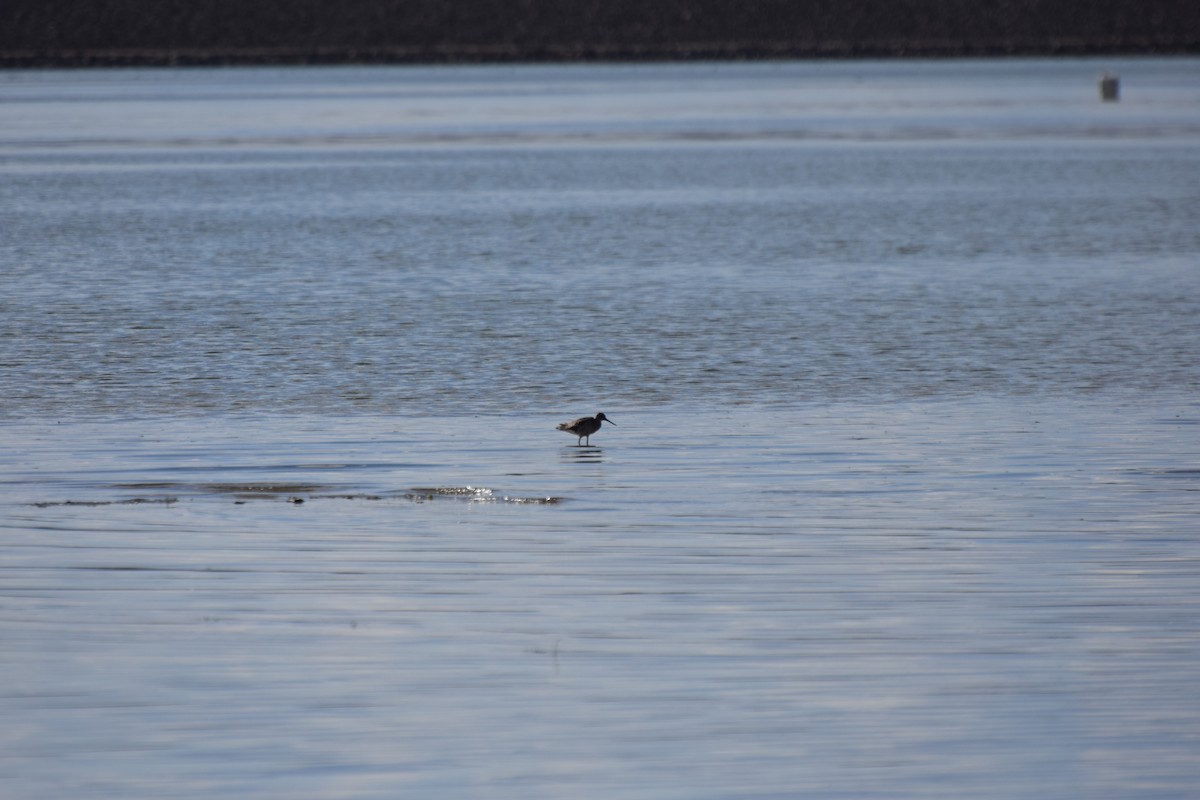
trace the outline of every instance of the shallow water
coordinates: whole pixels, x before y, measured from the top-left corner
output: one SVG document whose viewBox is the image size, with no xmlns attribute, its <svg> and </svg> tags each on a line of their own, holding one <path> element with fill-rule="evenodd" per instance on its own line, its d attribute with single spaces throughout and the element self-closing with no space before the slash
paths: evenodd
<svg viewBox="0 0 1200 800">
<path fill-rule="evenodd" d="M 1200 97 L 1196 59 L 875 64 L 8 73 L 0 83 L 0 265 L 0 549 L 1 780 L 13 797 L 785 797 L 1184 798 L 1197 787 L 1200 452 L 1200 232 Z M 555 423 L 602 410 L 614 420 L 581 449 Z M 1107 67 L 1122 73 L 1126 94 L 1116 106 L 1095 99 L 1095 75 Z"/>
<path fill-rule="evenodd" d="M 1195 404 L 975 402 L 702 411 L 673 433 L 670 410 L 630 412 L 580 450 L 539 417 L 170 420 L 25 426 L 5 464 L 5 681 L 7 782 L 19 796 L 394 796 L 396 792 L 448 796 L 832 796 L 1187 796 L 1195 777 L 1197 571 L 1200 547 L 1193 530 L 1200 499 Z"/>
</svg>

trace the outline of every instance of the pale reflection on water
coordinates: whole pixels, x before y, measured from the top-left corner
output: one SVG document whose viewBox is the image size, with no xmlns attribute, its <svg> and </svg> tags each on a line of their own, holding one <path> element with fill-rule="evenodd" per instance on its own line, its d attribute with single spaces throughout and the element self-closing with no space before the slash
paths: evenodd
<svg viewBox="0 0 1200 800">
<path fill-rule="evenodd" d="M 1200 507 L 1196 405 L 1180 397 L 1151 409 L 1133 401 L 825 405 L 796 409 L 627 409 L 599 448 L 576 448 L 553 429 L 555 415 L 445 418 L 249 418 L 5 426 L 3 691 L 6 784 L 20 797 L 425 796 L 715 797 L 845 793 L 855 796 L 1112 797 L 1185 796 L 1197 777 L 1190 739 L 1200 712 L 1195 697 L 1200 546 L 1192 528 Z M 674 418 L 687 412 L 688 430 L 671 433 Z M 529 505 L 504 498 L 560 499 Z"/>
</svg>

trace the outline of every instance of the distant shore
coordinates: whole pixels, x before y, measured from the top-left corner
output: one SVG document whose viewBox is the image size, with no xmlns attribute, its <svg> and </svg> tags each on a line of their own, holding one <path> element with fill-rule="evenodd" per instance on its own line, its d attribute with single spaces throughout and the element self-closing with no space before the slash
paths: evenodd
<svg viewBox="0 0 1200 800">
<path fill-rule="evenodd" d="M 1200 4 L 1190 0 L 1009 0 L 1002 3 L 974 3 L 963 0 L 754 0 L 453 0 L 205 0 L 115 0 L 89 3 L 76 0 L 6 0 L 0 7 L 0 68 L 47 67 L 470 63 L 976 57 L 1200 54 Z"/>
<path fill-rule="evenodd" d="M 0 51 L 0 68 L 72 68 L 105 67 L 303 65 L 587 62 L 804 59 L 1028 57 L 1149 56 L 1200 54 L 1200 37 L 1170 40 L 1106 40 L 1060 39 L 1052 41 L 1011 41 L 982 43 L 963 41 L 899 41 L 795 43 L 765 42 L 722 42 L 632 45 L 580 43 L 531 47 L 509 46 L 409 46 L 377 47 L 145 48 Z"/>
</svg>

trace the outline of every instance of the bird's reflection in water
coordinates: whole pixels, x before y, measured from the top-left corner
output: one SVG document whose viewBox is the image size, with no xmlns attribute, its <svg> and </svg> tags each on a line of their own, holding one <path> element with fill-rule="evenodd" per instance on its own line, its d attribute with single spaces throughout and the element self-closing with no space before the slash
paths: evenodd
<svg viewBox="0 0 1200 800">
<path fill-rule="evenodd" d="M 577 447 L 573 446 L 562 449 L 564 459 L 569 462 L 580 463 L 603 463 L 603 449 L 593 446 L 583 446 Z"/>
</svg>

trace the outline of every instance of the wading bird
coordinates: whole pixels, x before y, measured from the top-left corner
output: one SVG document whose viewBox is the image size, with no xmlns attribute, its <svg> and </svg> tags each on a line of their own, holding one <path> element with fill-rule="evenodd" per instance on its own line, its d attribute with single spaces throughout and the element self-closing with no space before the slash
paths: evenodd
<svg viewBox="0 0 1200 800">
<path fill-rule="evenodd" d="M 603 421 L 616 425 L 602 413 L 597 413 L 595 417 L 582 417 L 567 423 L 559 424 L 556 429 L 570 433 L 578 437 L 577 446 L 581 446 L 581 442 L 590 446 L 590 441 L 586 441 L 591 435 L 599 430 Z"/>
</svg>

